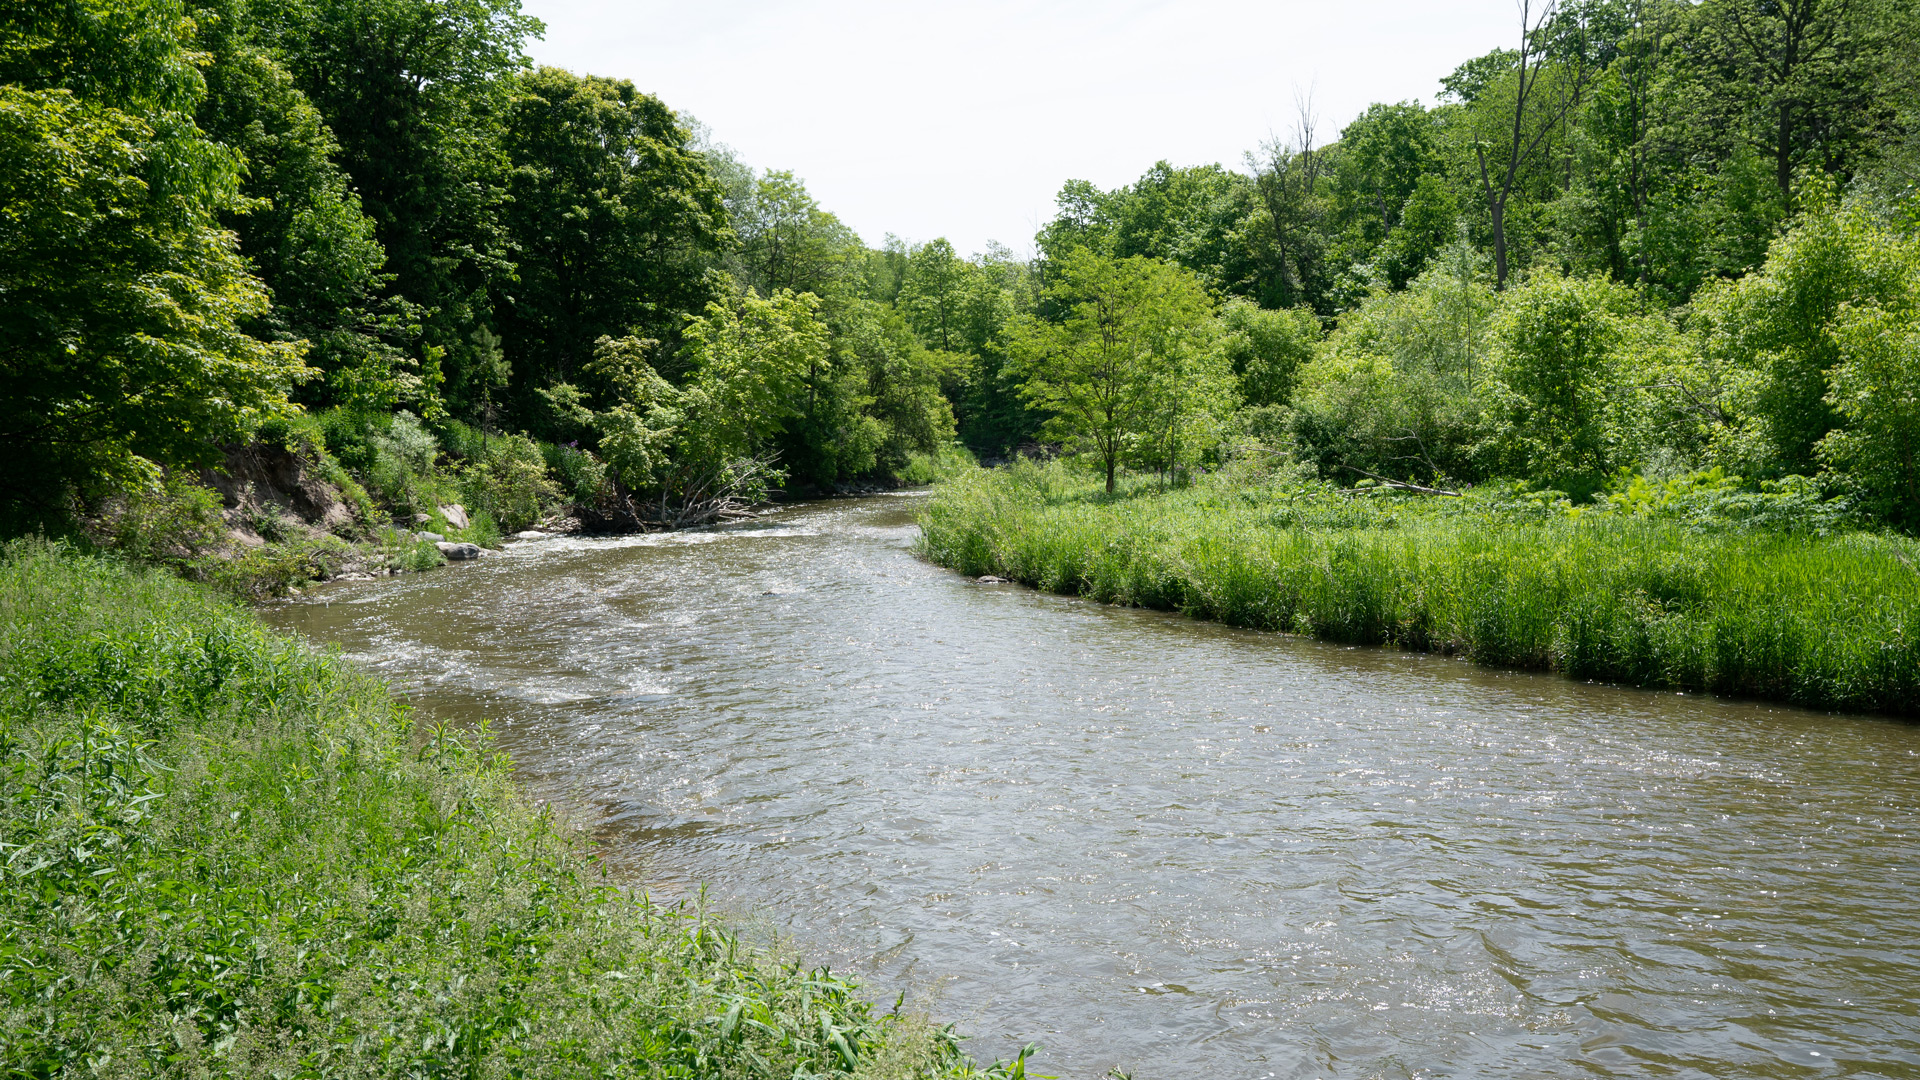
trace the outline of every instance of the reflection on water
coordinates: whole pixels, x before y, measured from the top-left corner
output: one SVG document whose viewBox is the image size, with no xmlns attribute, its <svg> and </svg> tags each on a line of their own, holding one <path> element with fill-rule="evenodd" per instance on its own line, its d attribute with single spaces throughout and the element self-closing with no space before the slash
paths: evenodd
<svg viewBox="0 0 1920 1080">
<path fill-rule="evenodd" d="M 1040 1041 L 1039 1071 L 1092 1078 L 1116 1063 L 1145 1077 L 1908 1076 L 1920 1076 L 1920 727 L 1489 671 L 1438 658 L 1324 645 L 970 582 L 912 558 L 911 497 L 811 505 L 730 530 L 618 539 L 532 541 L 481 563 L 413 577 L 329 586 L 269 617 L 381 669 L 432 714 L 491 721 L 530 789 L 594 816 L 613 862 L 660 893 L 705 881 L 725 906 L 766 916 L 815 958 L 863 971 L 877 997 L 917 987 L 988 1056 Z"/>
</svg>

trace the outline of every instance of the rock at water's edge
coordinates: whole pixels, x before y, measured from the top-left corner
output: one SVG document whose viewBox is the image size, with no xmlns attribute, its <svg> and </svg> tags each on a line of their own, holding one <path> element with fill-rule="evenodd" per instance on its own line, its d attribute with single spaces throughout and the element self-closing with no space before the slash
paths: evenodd
<svg viewBox="0 0 1920 1080">
<path fill-rule="evenodd" d="M 1010 583 L 1009 579 L 993 575 L 983 575 L 976 579 L 977 583 L 984 584 L 1003 584 Z"/>
<path fill-rule="evenodd" d="M 476 559 L 482 555 L 482 550 L 478 545 L 467 542 L 450 542 L 440 541 L 435 545 L 444 557 L 452 561 L 460 561 Z"/>
</svg>

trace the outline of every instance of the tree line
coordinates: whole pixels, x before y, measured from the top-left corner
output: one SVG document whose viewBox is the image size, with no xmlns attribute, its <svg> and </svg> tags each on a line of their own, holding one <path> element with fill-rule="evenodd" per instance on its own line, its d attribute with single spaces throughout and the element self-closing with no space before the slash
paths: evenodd
<svg viewBox="0 0 1920 1080">
<path fill-rule="evenodd" d="M 895 475 L 957 440 L 989 457 L 1039 442 L 1089 454 L 1109 478 L 1124 467 L 1178 473 L 1249 453 L 1285 456 L 1331 474 L 1441 486 L 1511 476 L 1591 491 L 1621 469 L 1813 478 L 1893 521 L 1916 524 L 1916 182 L 1920 180 L 1920 15 L 1895 0 L 1587 0 L 1523 5 L 1511 44 L 1458 66 L 1434 103 L 1375 104 L 1327 140 L 1307 104 L 1295 131 L 1249 152 L 1240 168 L 1157 166 L 1115 191 L 1070 180 L 1028 258 L 999 247 L 965 257 L 945 241 L 867 245 L 788 173 L 750 168 L 693 121 L 625 81 L 531 65 L 524 46 L 542 28 L 511 0 L 22 0 L 0 15 L 0 445 L 0 497 L 9 530 L 55 527 L 92 499 L 217 457 L 219 449 L 298 409 L 332 415 L 328 431 L 384 429 L 397 415 L 577 446 L 605 464 L 606 489 L 662 522 L 679 519 L 725 493 Z"/>
</svg>

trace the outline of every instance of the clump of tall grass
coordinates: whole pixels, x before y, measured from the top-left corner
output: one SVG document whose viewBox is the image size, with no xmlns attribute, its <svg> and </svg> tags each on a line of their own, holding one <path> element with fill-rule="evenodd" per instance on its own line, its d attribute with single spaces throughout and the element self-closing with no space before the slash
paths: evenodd
<svg viewBox="0 0 1920 1080">
<path fill-rule="evenodd" d="M 485 738 L 439 728 L 426 731 L 373 680 L 266 630 L 241 610 L 180 579 L 35 541 L 0 551 L 0 1068 L 9 1076 L 483 1076 L 726 1077 L 1015 1075 L 1017 1065 L 980 1072 L 958 1050 L 952 1032 L 868 1004 L 851 982 L 749 948 L 698 907 L 666 907 L 609 887 L 577 842 L 520 799 Z"/>
<path fill-rule="evenodd" d="M 905 463 L 896 471 L 895 478 L 910 485 L 925 485 L 976 469 L 979 463 L 971 452 L 959 443 L 951 443 L 931 453 L 912 451 L 907 453 Z"/>
<path fill-rule="evenodd" d="M 1833 709 L 1920 715 L 1920 544 L 1894 536 L 1725 528 L 1702 530 L 1660 518 L 1561 512 L 1514 498 L 1437 500 L 1310 487 L 1290 489 L 1207 484 L 1164 493 L 1141 483 L 1110 498 L 1062 468 L 1023 467 L 964 475 L 942 484 L 923 511 L 921 550 L 932 560 L 968 574 L 997 574 L 1053 592 L 1186 613 L 1240 626 L 1308 634 L 1329 640 L 1462 654 L 1484 664 L 1550 669 L 1578 678 L 1750 696 Z"/>
</svg>

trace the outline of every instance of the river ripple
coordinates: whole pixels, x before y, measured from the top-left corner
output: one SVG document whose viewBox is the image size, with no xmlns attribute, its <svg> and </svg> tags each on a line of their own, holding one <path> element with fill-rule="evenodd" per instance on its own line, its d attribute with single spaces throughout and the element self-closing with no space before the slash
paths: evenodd
<svg viewBox="0 0 1920 1080">
<path fill-rule="evenodd" d="M 650 537 L 516 543 L 506 555 L 428 575 L 328 586 L 268 617 L 383 671 L 428 713 L 465 721 L 488 716 L 530 790 L 588 816 L 621 872 L 672 896 L 704 881 L 723 906 L 769 921 L 809 956 L 862 972 L 876 995 L 917 989 L 987 1057 L 1040 1041 L 1038 1071 L 1093 1078 L 1115 1064 L 1146 1077 L 1920 1076 L 1920 727 L 1486 670 L 1439 658 L 1331 646 L 970 582 L 912 557 L 911 497 L 802 506 L 741 528 Z"/>
</svg>

